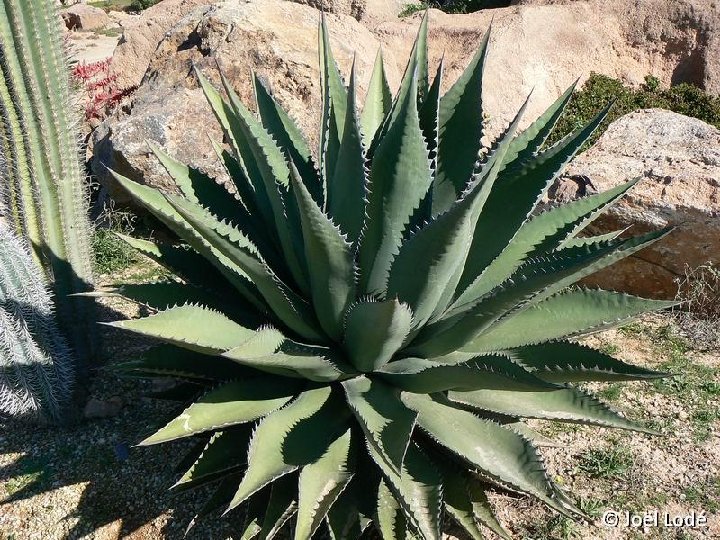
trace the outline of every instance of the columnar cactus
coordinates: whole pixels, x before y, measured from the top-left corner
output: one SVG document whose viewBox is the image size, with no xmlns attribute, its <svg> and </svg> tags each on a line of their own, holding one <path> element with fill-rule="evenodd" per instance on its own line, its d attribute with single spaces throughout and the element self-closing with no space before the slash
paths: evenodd
<svg viewBox="0 0 720 540">
<path fill-rule="evenodd" d="M 42 276 L 42 271 L 33 260 L 29 250 L 6 226 L 0 222 L 0 414 L 18 417 L 32 417 L 52 421 L 59 420 L 70 395 L 74 378 L 74 362 L 71 352 L 54 319 L 52 300 Z"/>
<path fill-rule="evenodd" d="M 93 353 L 93 332 L 89 331 L 89 301 L 84 298 L 69 298 L 71 294 L 87 291 L 92 280 L 92 273 L 88 215 L 88 195 L 85 188 L 85 176 L 80 164 L 76 112 L 72 104 L 68 66 L 63 49 L 61 28 L 53 0 L 1 0 L 0 5 L 0 159 L 0 211 L 11 224 L 16 233 L 26 239 L 33 250 L 36 260 L 47 269 L 57 296 L 61 321 L 79 354 L 85 358 Z"/>
</svg>

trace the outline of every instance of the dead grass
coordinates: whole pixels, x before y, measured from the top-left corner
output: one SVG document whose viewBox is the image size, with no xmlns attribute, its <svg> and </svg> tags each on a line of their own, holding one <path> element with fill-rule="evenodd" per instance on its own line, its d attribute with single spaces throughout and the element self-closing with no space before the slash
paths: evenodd
<svg viewBox="0 0 720 540">
<path fill-rule="evenodd" d="M 683 279 L 678 282 L 679 288 L 677 299 L 681 303 L 674 311 L 675 320 L 679 328 L 696 347 L 703 350 L 720 349 L 720 269 L 709 263 L 693 269 L 687 268 Z"/>
</svg>

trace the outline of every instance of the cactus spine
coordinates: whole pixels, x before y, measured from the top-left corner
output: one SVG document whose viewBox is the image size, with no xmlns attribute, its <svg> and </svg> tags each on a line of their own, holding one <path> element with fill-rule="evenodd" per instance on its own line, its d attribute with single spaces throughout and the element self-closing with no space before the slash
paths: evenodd
<svg viewBox="0 0 720 540">
<path fill-rule="evenodd" d="M 89 330 L 91 303 L 86 299 L 68 297 L 74 293 L 87 292 L 92 282 L 92 273 L 88 215 L 88 195 L 84 186 L 85 177 L 80 164 L 75 108 L 71 106 L 71 93 L 68 65 L 63 51 L 62 36 L 57 10 L 52 0 L 0 0 L 0 148 L 0 211 L 11 224 L 15 232 L 27 240 L 35 258 L 46 270 L 56 294 L 61 322 L 80 357 L 87 358 L 94 353 L 93 332 Z"/>
<path fill-rule="evenodd" d="M 64 406 L 69 400 L 74 379 L 74 361 L 69 348 L 54 319 L 52 300 L 42 276 L 42 271 L 33 259 L 29 249 L 0 221 L 0 414 L 21 417 L 41 418 L 50 421 L 59 421 Z"/>
</svg>

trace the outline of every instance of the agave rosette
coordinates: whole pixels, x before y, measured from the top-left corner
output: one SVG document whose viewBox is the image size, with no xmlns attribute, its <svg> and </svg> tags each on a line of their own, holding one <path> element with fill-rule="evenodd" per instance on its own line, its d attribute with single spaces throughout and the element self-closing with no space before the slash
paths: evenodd
<svg viewBox="0 0 720 540">
<path fill-rule="evenodd" d="M 645 380 L 661 374 L 627 364 L 572 339 L 669 304 L 606 291 L 570 287 L 578 280 L 654 242 L 668 231 L 631 238 L 579 234 L 602 210 L 625 194 L 633 182 L 540 213 L 536 210 L 546 190 L 605 117 L 606 111 L 550 148 L 543 144 L 572 94 L 572 87 L 524 131 L 517 130 L 523 110 L 489 149 L 483 150 L 482 79 L 488 36 L 458 81 L 441 97 L 442 63 L 431 85 L 428 75 L 426 16 L 397 95 L 392 99 L 379 54 L 362 112 L 357 109 L 355 69 L 346 88 L 333 58 L 324 20 L 319 41 L 324 107 L 318 165 L 298 128 L 259 80 L 255 80 L 257 116 L 249 111 L 225 79 L 223 95 L 198 71 L 199 82 L 224 132 L 227 148 L 216 146 L 236 189 L 230 192 L 203 173 L 180 163 L 159 148 L 153 150 L 183 194 L 167 194 L 118 176 L 118 181 L 139 202 L 177 234 L 182 243 L 165 244 L 127 238 L 130 244 L 171 270 L 178 278 L 159 283 L 120 286 L 114 291 L 155 308 L 151 316 L 112 325 L 165 343 L 120 369 L 146 377 L 171 376 L 183 381 L 171 394 L 191 402 L 181 414 L 142 443 L 153 444 L 189 437 L 198 441 L 175 488 L 184 490 L 216 482 L 216 490 L 199 516 L 218 508 L 245 510 L 245 537 L 271 538 L 293 516 L 296 540 L 327 531 L 334 539 L 359 537 L 372 523 L 385 538 L 439 538 L 450 517 L 474 539 L 481 538 L 481 524 L 507 538 L 488 501 L 486 490 L 493 486 L 534 496 L 559 512 L 573 516 L 580 512 L 547 475 L 536 446 L 545 442 L 522 421 L 533 418 L 635 430 L 644 430 L 575 385 L 580 382 Z"/>
</svg>

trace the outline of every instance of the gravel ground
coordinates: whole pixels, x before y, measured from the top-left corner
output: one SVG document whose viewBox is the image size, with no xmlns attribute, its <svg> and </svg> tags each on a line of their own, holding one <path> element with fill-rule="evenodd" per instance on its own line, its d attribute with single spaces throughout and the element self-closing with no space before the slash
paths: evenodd
<svg viewBox="0 0 720 540">
<path fill-rule="evenodd" d="M 720 358 L 716 354 L 695 352 L 674 335 L 671 320 L 655 316 L 624 329 L 605 332 L 589 339 L 593 345 L 638 364 L 671 370 L 679 376 L 667 382 L 593 386 L 605 399 L 632 418 L 645 421 L 663 433 L 662 437 L 561 424 L 534 422 L 534 427 L 557 443 L 557 447 L 542 450 L 554 478 L 578 497 L 580 506 L 597 520 L 595 524 L 580 524 L 553 514 L 531 500 L 498 493 L 491 496 L 503 522 L 516 538 L 539 540 L 572 539 L 595 540 L 720 538 L 720 525 L 717 514 L 720 506 Z M 89 396 L 106 402 L 119 397 L 123 404 L 119 413 L 109 418 L 82 420 L 63 428 L 32 427 L 11 423 L 0 425 L 0 540 L 111 539 L 179 539 L 207 493 L 174 495 L 167 490 L 177 477 L 173 469 L 185 450 L 183 442 L 138 449 L 132 446 L 163 423 L 175 412 L 173 404 L 143 397 L 152 390 L 151 383 L 119 378 L 103 367 L 96 371 L 87 390 Z M 647 512 L 678 516 L 705 511 L 710 523 L 703 528 L 610 528 L 601 524 L 605 510 L 617 511 L 623 521 L 627 512 L 642 517 Z M 130 341 L 111 328 L 103 327 L 106 365 L 132 358 L 146 345 Z M 239 537 L 237 522 L 216 516 L 192 529 L 188 539 L 216 540 Z M 136 307 L 118 299 L 104 299 L 103 321 L 136 314 Z"/>
</svg>

